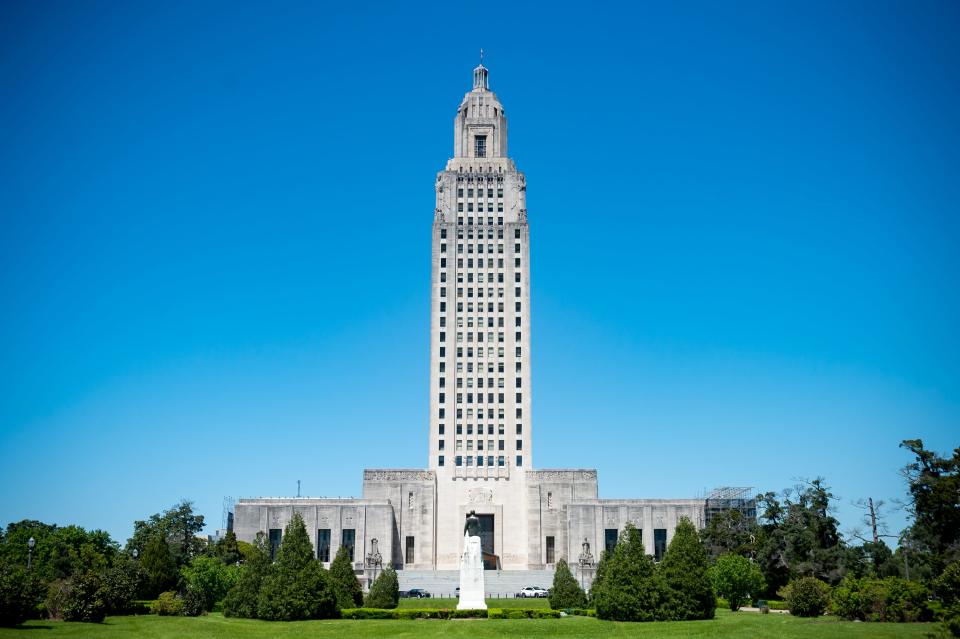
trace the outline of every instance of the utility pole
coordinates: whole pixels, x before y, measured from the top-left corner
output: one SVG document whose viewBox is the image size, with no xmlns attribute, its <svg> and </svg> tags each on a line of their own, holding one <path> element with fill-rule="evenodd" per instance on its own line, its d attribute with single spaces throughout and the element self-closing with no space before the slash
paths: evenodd
<svg viewBox="0 0 960 639">
<path fill-rule="evenodd" d="M 301 480 L 298 479 L 297 482 L 298 487 L 297 492 L 297 498 L 300 498 L 301 496 Z M 872 506 L 872 502 L 871 500 L 871 504 Z"/>
</svg>

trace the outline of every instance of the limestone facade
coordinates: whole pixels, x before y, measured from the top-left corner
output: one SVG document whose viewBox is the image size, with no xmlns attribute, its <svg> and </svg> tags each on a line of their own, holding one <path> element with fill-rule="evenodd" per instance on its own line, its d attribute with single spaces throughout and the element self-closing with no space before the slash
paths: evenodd
<svg viewBox="0 0 960 639">
<path fill-rule="evenodd" d="M 240 499 L 235 506 L 235 530 L 239 539 L 252 542 L 258 531 L 276 534 L 300 511 L 321 559 L 333 559 L 340 544 L 353 542 L 355 567 L 362 569 L 375 537 L 383 562 L 407 570 L 457 570 L 463 550 L 465 513 L 474 509 L 488 527 L 483 549 L 505 570 L 538 570 L 551 567 L 560 557 L 575 565 L 587 542 L 595 559 L 629 521 L 641 530 L 648 553 L 659 557 L 682 516 L 703 527 L 705 499 L 599 500 L 596 469 L 533 469 L 530 345 L 530 236 L 527 215 L 525 178 L 507 155 L 507 121 L 503 106 L 489 87 L 487 70 L 481 65 L 474 70 L 473 89 L 464 96 L 454 119 L 454 155 L 436 177 L 431 272 L 430 408 L 427 469 L 365 469 L 362 499 Z"/>
</svg>

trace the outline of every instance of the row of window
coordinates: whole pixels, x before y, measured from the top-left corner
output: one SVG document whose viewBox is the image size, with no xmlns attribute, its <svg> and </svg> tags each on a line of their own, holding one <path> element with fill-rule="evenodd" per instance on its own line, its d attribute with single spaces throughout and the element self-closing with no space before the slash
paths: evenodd
<svg viewBox="0 0 960 639">
<path fill-rule="evenodd" d="M 477 388 L 484 388 L 484 378 L 480 377 L 475 378 L 466 378 L 466 388 L 473 388 L 475 382 Z M 458 377 L 456 380 L 456 388 L 464 388 L 464 378 Z M 497 388 L 504 388 L 505 384 L 503 378 L 497 378 Z M 487 378 L 487 388 L 494 388 L 494 378 Z M 522 378 L 517 377 L 515 380 L 515 387 L 519 389 L 522 385 Z M 440 378 L 440 385 L 441 388 L 445 387 L 445 378 Z"/>
<path fill-rule="evenodd" d="M 654 559 L 658 562 L 662 560 L 667 548 L 667 529 L 657 528 L 654 531 Z M 618 529 L 605 529 L 604 540 L 605 549 L 608 553 L 612 553 L 619 539 L 619 533 Z M 638 528 L 637 532 L 639 533 L 641 542 L 643 537 L 643 530 Z"/>
<path fill-rule="evenodd" d="M 474 373 L 474 362 L 468 362 L 466 367 L 467 373 Z M 486 369 L 488 373 L 494 373 L 494 362 L 488 362 Z M 497 372 L 502 373 L 504 372 L 504 362 L 498 362 L 496 366 Z M 457 362 L 456 367 L 456 373 L 463 373 L 463 362 Z M 446 371 L 445 362 L 439 362 L 439 373 L 445 373 Z M 519 374 L 522 370 L 522 363 L 518 361 L 515 364 L 515 371 Z M 477 363 L 476 371 L 479 373 L 483 373 L 484 368 L 483 363 Z"/>
<path fill-rule="evenodd" d="M 476 323 L 476 328 L 483 328 L 483 318 L 479 317 L 468 316 L 466 319 L 467 328 L 474 328 Z M 496 317 L 496 327 L 500 328 L 504 327 L 504 317 Z M 464 324 L 464 316 L 457 316 L 457 328 L 463 328 Z M 487 328 L 494 328 L 494 317 L 487 317 Z M 440 327 L 446 327 L 446 316 L 440 316 Z M 521 326 L 521 319 L 519 316 L 515 318 L 515 324 L 517 327 Z"/>
<path fill-rule="evenodd" d="M 476 434 L 480 436 L 484 435 L 484 428 L 483 424 L 477 424 Z M 462 435 L 464 428 L 462 424 L 456 424 L 456 435 Z M 473 424 L 466 424 L 466 435 L 473 435 Z M 494 435 L 494 424 L 487 424 L 487 435 Z M 503 436 L 505 431 L 503 423 L 497 425 L 498 435 Z M 445 427 L 442 423 L 438 425 L 438 432 L 442 437 L 445 433 Z M 522 424 L 516 423 L 516 435 L 522 435 Z M 469 408 L 470 419 L 472 419 L 473 410 Z M 482 410 L 481 408 L 479 418 L 482 419 Z M 501 417 L 502 418 L 503 409 L 500 409 Z M 457 412 L 462 412 L 459 408 Z M 491 420 L 492 418 L 492 408 L 491 410 Z"/>
<path fill-rule="evenodd" d="M 474 188 L 468 188 L 466 191 L 466 197 L 473 198 L 475 194 Z M 494 191 L 492 188 L 488 188 L 486 192 L 486 198 L 494 198 Z M 464 188 L 457 188 L 457 198 L 464 198 Z M 483 189 L 479 188 L 476 191 L 476 197 L 484 197 L 484 193 Z M 503 188 L 498 188 L 496 192 L 496 197 L 501 198 L 503 197 Z"/>
<path fill-rule="evenodd" d="M 323 562 L 330 562 L 331 534 L 331 529 L 317 529 L 317 538 L 316 555 L 317 559 Z M 356 533 L 355 529 L 341 529 L 341 546 L 345 547 L 348 551 L 350 560 L 354 561 L 354 550 L 356 537 Z M 270 531 L 268 536 L 270 545 L 271 559 L 275 559 L 276 555 L 281 543 L 283 531 L 278 528 L 268 530 Z"/>
<path fill-rule="evenodd" d="M 497 259 L 497 266 L 494 268 L 494 261 L 492 258 L 488 258 L 486 268 L 491 270 L 495 268 L 499 269 L 503 269 L 503 259 L 501 258 Z M 478 258 L 476 261 L 476 269 L 484 269 L 484 263 L 482 258 Z M 461 271 L 464 267 L 464 262 L 463 258 L 457 258 L 457 269 Z M 467 268 L 472 269 L 474 268 L 474 258 L 467 258 Z M 444 270 L 447 266 L 447 262 L 444 256 L 440 261 L 440 268 Z M 515 281 L 519 283 L 520 281 L 520 273 L 518 270 L 515 274 Z"/>
<path fill-rule="evenodd" d="M 446 411 L 444 407 L 439 407 L 438 418 L 442 420 L 445 419 Z M 516 419 L 522 419 L 522 408 L 517 406 L 516 411 Z M 457 409 L 457 416 L 459 420 L 462 414 L 462 409 Z M 501 420 L 503 413 L 503 409 L 498 409 Z M 484 409 L 477 409 L 482 411 Z"/>
<path fill-rule="evenodd" d="M 483 467 L 486 458 L 486 466 L 494 467 L 494 456 L 461 456 L 459 455 L 455 457 L 455 465 L 458 467 L 464 466 L 471 467 L 475 465 L 479 467 Z M 501 467 L 505 466 L 505 456 L 496 456 L 496 466 Z M 522 468 L 522 455 L 517 455 L 515 459 L 515 465 Z M 444 455 L 438 456 L 438 466 L 444 466 Z"/>
<path fill-rule="evenodd" d="M 456 404 L 473 404 L 475 399 L 477 404 L 484 403 L 484 393 L 456 393 Z M 496 403 L 501 404 L 505 403 L 505 393 L 487 393 L 486 398 L 486 403 L 494 403 L 496 398 Z M 438 403 L 445 404 L 445 392 L 438 393 Z M 522 393 L 515 393 L 515 403 L 522 403 Z M 466 402 L 464 402 L 464 395 L 466 395 Z"/>
</svg>

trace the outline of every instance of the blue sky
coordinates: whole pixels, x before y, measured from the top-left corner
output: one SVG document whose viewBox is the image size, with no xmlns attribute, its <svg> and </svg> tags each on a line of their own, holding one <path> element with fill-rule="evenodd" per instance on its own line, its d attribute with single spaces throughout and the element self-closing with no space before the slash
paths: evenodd
<svg viewBox="0 0 960 639">
<path fill-rule="evenodd" d="M 421 467 L 426 464 L 430 248 L 434 176 L 452 153 L 452 120 L 483 46 L 492 84 L 510 117 L 510 152 L 527 177 L 532 250 L 534 465 L 599 468 L 601 497 L 690 497 L 721 484 L 780 491 L 801 477 L 824 476 L 833 488 L 844 530 L 857 523 L 852 500 L 903 498 L 901 439 L 919 437 L 942 453 L 960 444 L 960 222 L 960 5 L 954 2 L 517 4 L 201 3 L 51 2 L 4 2 L 0 9 L 0 354 L 0 524 L 25 518 L 103 528 L 124 542 L 136 520 L 189 497 L 217 528 L 224 496 L 294 495 L 299 478 L 307 495 L 359 495 L 364 467 Z"/>
</svg>

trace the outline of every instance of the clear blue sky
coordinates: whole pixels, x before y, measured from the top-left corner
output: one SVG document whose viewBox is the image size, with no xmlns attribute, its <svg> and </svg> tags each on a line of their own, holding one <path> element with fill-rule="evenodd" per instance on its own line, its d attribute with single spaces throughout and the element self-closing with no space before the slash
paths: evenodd
<svg viewBox="0 0 960 639">
<path fill-rule="evenodd" d="M 0 524 L 25 518 L 103 528 L 125 542 L 134 521 L 189 497 L 217 528 L 224 496 L 293 495 L 300 478 L 306 495 L 359 495 L 364 467 L 422 467 L 426 464 L 430 250 L 434 176 L 452 153 L 452 120 L 483 46 L 492 84 L 510 116 L 510 152 L 527 175 L 532 249 L 534 431 L 536 467 L 597 467 L 602 497 L 690 497 L 714 485 L 744 485 L 779 491 L 799 477 L 824 476 L 834 489 L 844 529 L 856 523 L 853 499 L 903 497 L 901 439 L 919 437 L 942 452 L 960 444 L 960 4 L 953 2 L 683 2 L 604 4 L 121 2 L 7 2 L 0 6 Z"/>
</svg>

